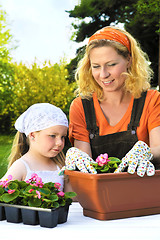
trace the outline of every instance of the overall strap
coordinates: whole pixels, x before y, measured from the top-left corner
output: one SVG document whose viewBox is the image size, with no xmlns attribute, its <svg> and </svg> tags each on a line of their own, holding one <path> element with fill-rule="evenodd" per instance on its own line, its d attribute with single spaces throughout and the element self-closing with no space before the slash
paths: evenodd
<svg viewBox="0 0 160 240">
<path fill-rule="evenodd" d="M 128 125 L 128 130 L 136 131 L 136 129 L 139 125 L 139 123 L 142 113 L 146 97 L 147 92 L 143 92 L 141 97 L 138 99 L 134 99 L 134 101 L 132 111 L 130 123 Z"/>
<path fill-rule="evenodd" d="M 87 127 L 87 129 L 90 133 L 90 139 L 94 138 L 95 135 L 99 135 L 99 129 L 97 125 L 96 124 L 96 118 L 94 106 L 93 99 L 92 97 L 90 100 L 86 99 L 82 99 L 82 102 L 84 110 L 85 116 Z"/>
</svg>

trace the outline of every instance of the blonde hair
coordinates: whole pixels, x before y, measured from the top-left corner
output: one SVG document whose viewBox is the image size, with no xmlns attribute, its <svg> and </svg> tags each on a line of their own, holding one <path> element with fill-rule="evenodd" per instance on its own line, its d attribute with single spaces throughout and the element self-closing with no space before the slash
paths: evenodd
<svg viewBox="0 0 160 240">
<path fill-rule="evenodd" d="M 103 90 L 97 83 L 94 79 L 92 75 L 90 60 L 90 51 L 95 48 L 106 46 L 110 46 L 114 48 L 117 52 L 117 53 L 125 58 L 131 57 L 132 62 L 128 72 L 122 74 L 126 74 L 125 86 L 125 90 L 131 93 L 134 98 L 139 98 L 142 92 L 147 91 L 150 87 L 150 81 L 152 77 L 153 72 L 149 65 L 149 60 L 147 54 L 142 51 L 139 44 L 127 31 L 114 27 L 108 27 L 113 28 L 118 30 L 124 33 L 128 38 L 130 42 L 131 52 L 130 54 L 127 47 L 115 41 L 105 40 L 104 39 L 100 40 L 94 40 L 89 43 L 86 47 L 85 55 L 84 56 L 79 63 L 76 72 L 75 77 L 78 84 L 78 88 L 75 93 L 83 98 L 91 98 L 94 91 L 96 93 L 99 100 L 102 101 L 103 99 Z"/>
<path fill-rule="evenodd" d="M 8 168 L 17 160 L 23 156 L 24 154 L 28 152 L 29 148 L 29 139 L 24 133 L 20 133 L 18 130 L 13 141 L 11 152 L 11 153 L 8 159 L 9 161 Z M 51 159 L 61 168 L 65 165 L 65 156 L 63 152 L 61 152 L 55 157 Z"/>
</svg>

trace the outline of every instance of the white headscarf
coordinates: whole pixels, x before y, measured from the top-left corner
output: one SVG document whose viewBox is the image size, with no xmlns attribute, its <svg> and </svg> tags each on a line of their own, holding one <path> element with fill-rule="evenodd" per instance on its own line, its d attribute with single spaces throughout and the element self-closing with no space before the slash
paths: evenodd
<svg viewBox="0 0 160 240">
<path fill-rule="evenodd" d="M 38 103 L 31 106 L 22 114 L 19 117 L 16 121 L 15 123 L 15 127 L 19 132 L 23 133 L 27 136 L 32 132 L 38 131 L 52 127 L 52 126 L 61 125 L 68 127 L 68 121 L 66 116 L 63 111 L 59 108 L 51 104 L 47 103 Z"/>
</svg>

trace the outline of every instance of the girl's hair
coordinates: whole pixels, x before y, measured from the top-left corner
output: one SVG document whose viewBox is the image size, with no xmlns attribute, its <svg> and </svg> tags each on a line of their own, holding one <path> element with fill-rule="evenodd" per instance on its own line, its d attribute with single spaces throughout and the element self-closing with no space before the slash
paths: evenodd
<svg viewBox="0 0 160 240">
<path fill-rule="evenodd" d="M 118 30 L 124 33 L 128 38 L 130 42 L 131 52 L 130 54 L 127 47 L 123 45 L 118 42 L 104 39 L 100 40 L 94 40 L 89 43 L 86 47 L 85 55 L 84 56 L 79 63 L 75 76 L 77 82 L 79 86 L 75 93 L 79 95 L 83 98 L 91 98 L 94 91 L 97 95 L 98 98 L 101 102 L 103 99 L 103 91 L 101 87 L 97 83 L 94 79 L 92 75 L 90 60 L 90 51 L 94 48 L 109 46 L 113 47 L 117 52 L 117 53 L 127 59 L 131 54 L 131 65 L 127 72 L 123 74 L 127 75 L 126 76 L 125 85 L 125 90 L 131 93 L 134 98 L 139 98 L 142 92 L 147 91 L 150 87 L 150 81 L 152 77 L 153 72 L 149 65 L 150 65 L 149 60 L 147 54 L 142 51 L 139 44 L 127 31 L 114 27 L 108 27 L 113 28 Z"/>
<path fill-rule="evenodd" d="M 28 152 L 29 148 L 29 139 L 24 133 L 20 133 L 18 130 L 13 141 L 11 152 L 11 153 L 8 159 L 9 161 L 8 168 L 18 159 L 22 157 L 24 154 Z M 55 157 L 51 159 L 60 167 L 60 168 L 65 165 L 65 156 L 63 152 L 61 152 Z"/>
</svg>

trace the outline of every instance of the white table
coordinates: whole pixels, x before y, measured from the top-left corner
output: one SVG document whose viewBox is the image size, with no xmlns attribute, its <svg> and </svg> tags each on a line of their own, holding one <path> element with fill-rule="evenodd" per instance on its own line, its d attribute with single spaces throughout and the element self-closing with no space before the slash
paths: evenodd
<svg viewBox="0 0 160 240">
<path fill-rule="evenodd" d="M 66 223 L 62 224 L 58 224 L 56 228 L 43 228 L 38 225 L 34 226 L 29 225 L 25 225 L 22 223 L 9 223 L 5 220 L 0 222 L 0 240 L 21 240 L 25 239 L 48 240 L 67 240 L 71 239 L 76 240 L 76 239 L 89 240 L 122 240 L 160 240 L 160 214 L 140 217 L 129 218 L 123 219 L 102 221 L 83 216 L 83 210 L 79 203 L 72 203 L 69 209 L 68 219 Z"/>
</svg>

